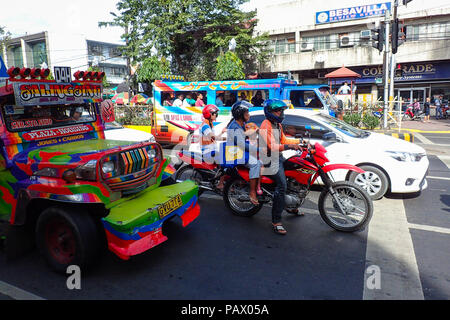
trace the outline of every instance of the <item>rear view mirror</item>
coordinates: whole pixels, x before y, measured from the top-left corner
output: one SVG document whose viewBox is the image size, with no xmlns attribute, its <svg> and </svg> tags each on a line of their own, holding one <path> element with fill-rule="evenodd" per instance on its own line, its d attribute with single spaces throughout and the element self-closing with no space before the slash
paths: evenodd
<svg viewBox="0 0 450 320">
<path fill-rule="evenodd" d="M 337 140 L 337 136 L 336 133 L 332 132 L 328 132 L 323 135 L 323 140 L 328 140 L 326 141 L 333 140 Z"/>
</svg>

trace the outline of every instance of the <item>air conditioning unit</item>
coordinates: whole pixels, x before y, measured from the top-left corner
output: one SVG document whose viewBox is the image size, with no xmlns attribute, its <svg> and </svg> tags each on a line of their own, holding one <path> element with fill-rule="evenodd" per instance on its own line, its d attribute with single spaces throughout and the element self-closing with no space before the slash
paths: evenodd
<svg viewBox="0 0 450 320">
<path fill-rule="evenodd" d="M 361 31 L 360 32 L 360 38 L 363 39 L 370 39 L 371 37 L 371 30 L 363 30 Z"/>
<path fill-rule="evenodd" d="M 354 41 L 352 37 L 345 35 L 347 36 L 341 36 L 339 40 L 340 46 L 341 47 L 349 47 L 354 46 Z"/>
<path fill-rule="evenodd" d="M 314 44 L 309 42 L 302 42 L 300 48 L 301 51 L 311 51 L 313 50 Z"/>
</svg>

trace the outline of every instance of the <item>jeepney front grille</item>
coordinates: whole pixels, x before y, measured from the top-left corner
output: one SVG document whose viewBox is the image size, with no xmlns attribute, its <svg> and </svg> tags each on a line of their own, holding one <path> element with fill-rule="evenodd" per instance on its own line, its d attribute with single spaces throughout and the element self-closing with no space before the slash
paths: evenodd
<svg viewBox="0 0 450 320">
<path fill-rule="evenodd" d="M 146 187 L 152 181 L 149 181 L 155 174 L 160 164 L 161 157 L 159 147 L 155 144 L 144 147 L 128 150 L 107 158 L 105 160 L 115 161 L 117 168 L 115 172 L 104 177 L 110 189 L 114 191 L 130 191 L 126 193 L 138 192 Z"/>
</svg>

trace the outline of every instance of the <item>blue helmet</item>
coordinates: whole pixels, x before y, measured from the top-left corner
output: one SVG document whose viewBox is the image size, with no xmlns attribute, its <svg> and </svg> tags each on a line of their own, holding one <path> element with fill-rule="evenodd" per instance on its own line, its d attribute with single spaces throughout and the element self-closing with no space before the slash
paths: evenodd
<svg viewBox="0 0 450 320">
<path fill-rule="evenodd" d="M 267 99 L 263 104 L 265 117 L 272 122 L 278 123 L 282 123 L 284 119 L 284 110 L 288 108 L 288 107 L 285 102 L 279 99 Z M 280 111 L 278 110 L 283 110 L 280 117 L 274 115 L 273 112 Z"/>
</svg>

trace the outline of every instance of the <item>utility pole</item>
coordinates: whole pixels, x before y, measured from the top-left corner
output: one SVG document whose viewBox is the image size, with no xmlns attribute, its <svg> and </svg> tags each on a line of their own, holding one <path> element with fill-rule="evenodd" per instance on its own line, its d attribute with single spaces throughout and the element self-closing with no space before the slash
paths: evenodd
<svg viewBox="0 0 450 320">
<path fill-rule="evenodd" d="M 392 47 L 392 51 L 390 64 L 390 87 L 389 100 L 391 104 L 394 98 L 394 84 L 395 64 L 396 64 L 395 55 L 397 49 L 394 50 L 394 40 L 396 44 L 398 39 L 394 39 L 394 37 L 398 38 L 398 32 L 395 32 L 394 28 L 398 28 L 397 14 L 398 0 L 394 0 L 393 17 L 393 25 L 392 42 L 393 46 Z"/>
<path fill-rule="evenodd" d="M 387 127 L 387 114 L 388 110 L 389 90 L 389 68 L 388 70 L 390 48 L 389 44 L 390 26 L 390 12 L 388 9 L 385 14 L 385 34 L 384 59 L 383 67 L 384 77 L 384 117 L 383 128 L 386 129 Z"/>
</svg>

